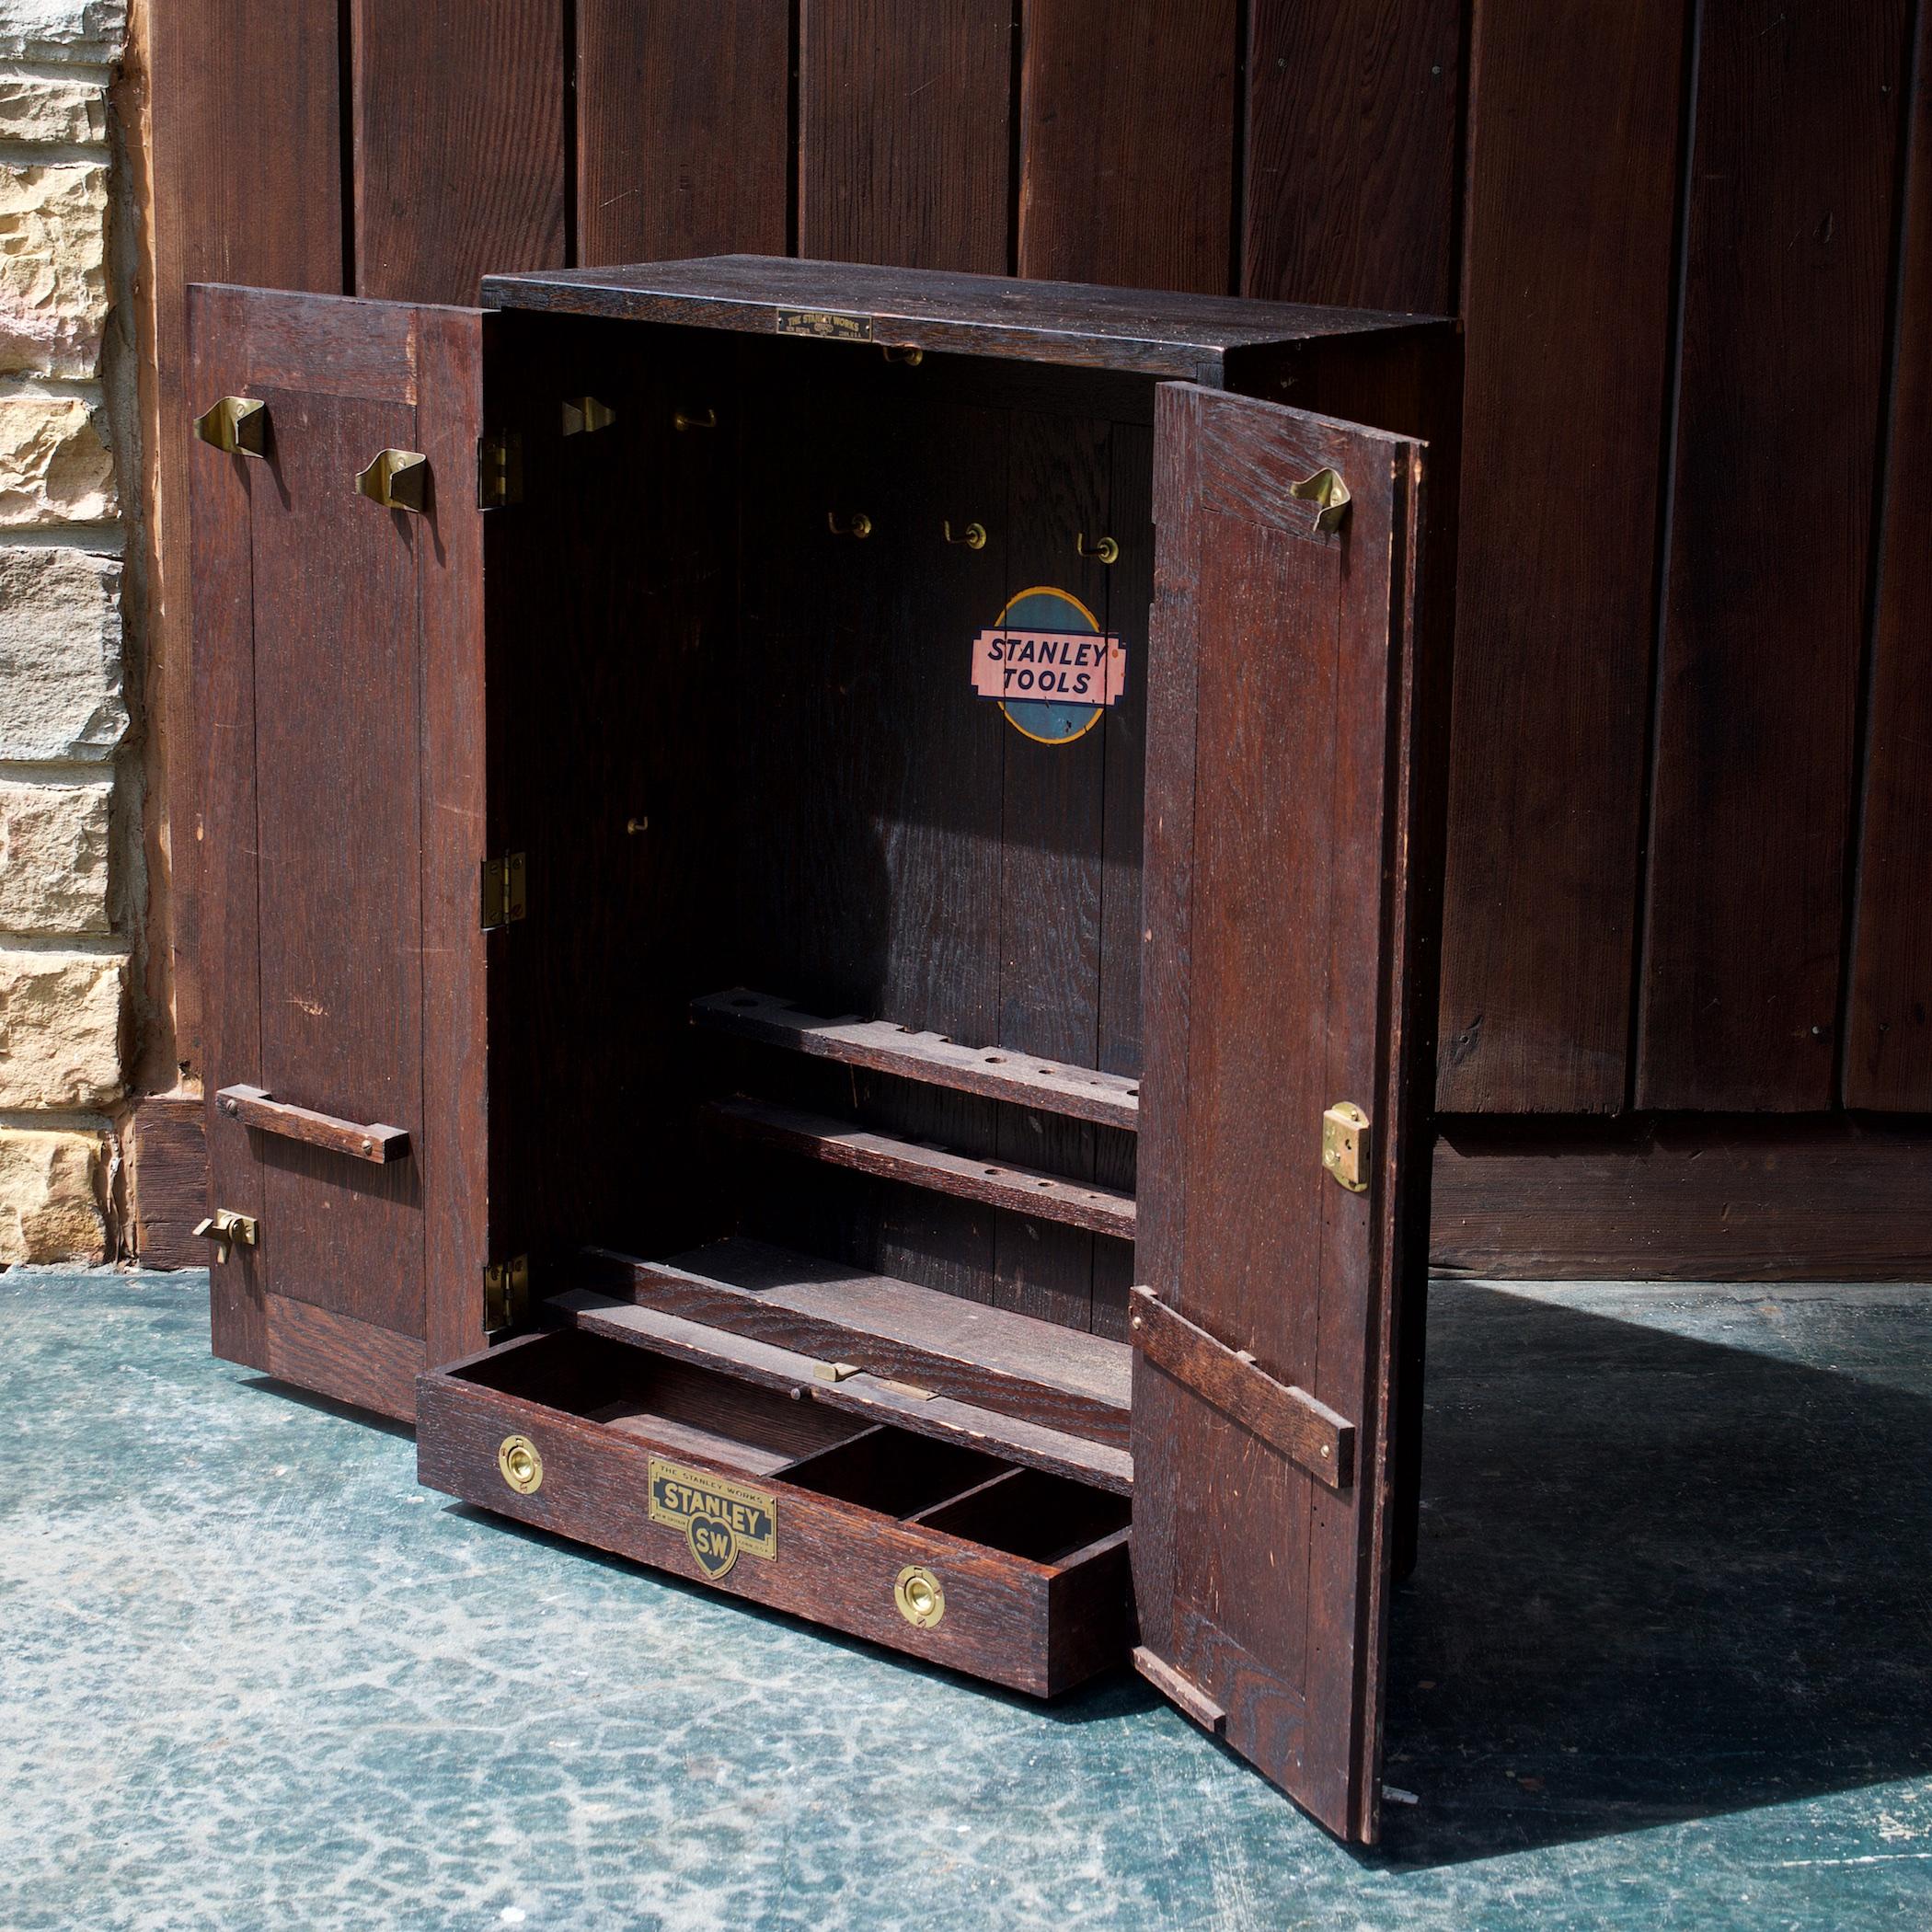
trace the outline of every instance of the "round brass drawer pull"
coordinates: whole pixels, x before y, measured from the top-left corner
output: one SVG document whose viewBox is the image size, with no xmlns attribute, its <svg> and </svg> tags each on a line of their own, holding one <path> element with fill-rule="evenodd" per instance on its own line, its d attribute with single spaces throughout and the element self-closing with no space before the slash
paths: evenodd
<svg viewBox="0 0 1932 1932">
<path fill-rule="evenodd" d="M 533 1494 L 541 1485 L 544 1474 L 542 1458 L 533 1443 L 524 1435 L 513 1434 L 502 1440 L 498 1455 L 499 1468 L 505 1481 L 512 1489 L 521 1494 Z"/>
<path fill-rule="evenodd" d="M 894 1598 L 900 1613 L 912 1625 L 921 1629 L 934 1627 L 942 1619 L 946 1605 L 944 1591 L 937 1576 L 929 1569 L 915 1565 L 907 1567 L 900 1572 L 895 1584 Z"/>
</svg>

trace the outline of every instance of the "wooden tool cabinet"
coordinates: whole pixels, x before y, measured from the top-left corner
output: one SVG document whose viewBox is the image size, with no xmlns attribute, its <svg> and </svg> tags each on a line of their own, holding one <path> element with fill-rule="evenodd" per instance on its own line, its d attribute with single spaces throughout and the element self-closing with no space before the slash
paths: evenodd
<svg viewBox="0 0 1932 1932">
<path fill-rule="evenodd" d="M 1459 353 L 1452 326 L 1422 319 L 775 259 L 719 259 L 489 279 L 477 312 L 203 286 L 190 307 L 201 439 L 192 462 L 215 1349 L 280 1377 L 418 1423 L 421 1479 L 479 1505 L 1007 1685 L 1048 1695 L 1125 1657 L 1339 1834 L 1374 1836 L 1385 1597 L 1411 1504 L 1417 1387 Z"/>
</svg>

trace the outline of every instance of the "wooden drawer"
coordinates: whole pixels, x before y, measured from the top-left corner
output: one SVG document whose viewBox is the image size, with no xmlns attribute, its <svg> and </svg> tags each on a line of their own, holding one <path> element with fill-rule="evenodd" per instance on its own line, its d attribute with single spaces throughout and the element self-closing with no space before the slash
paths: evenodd
<svg viewBox="0 0 1932 1932">
<path fill-rule="evenodd" d="M 1133 1640 L 1126 1498 L 954 1443 L 878 1424 L 643 1348 L 568 1329 L 526 1338 L 422 1376 L 419 1386 L 419 1480 L 477 1505 L 1014 1689 L 1050 1696 L 1126 1658 Z"/>
</svg>

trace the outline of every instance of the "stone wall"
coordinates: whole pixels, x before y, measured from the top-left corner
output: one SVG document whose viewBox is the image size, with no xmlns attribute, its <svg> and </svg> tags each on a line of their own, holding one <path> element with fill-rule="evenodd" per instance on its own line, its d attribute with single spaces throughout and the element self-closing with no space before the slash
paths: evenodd
<svg viewBox="0 0 1932 1932">
<path fill-rule="evenodd" d="M 133 386 L 116 270 L 131 251 L 109 99 L 126 27 L 124 0 L 0 0 L 0 1263 L 112 1258 L 119 1247 L 120 1126 L 125 1097 L 130 979 L 143 900 L 138 765 L 123 689 L 122 569 L 128 548 L 118 478 L 139 476 L 119 396 Z"/>
</svg>

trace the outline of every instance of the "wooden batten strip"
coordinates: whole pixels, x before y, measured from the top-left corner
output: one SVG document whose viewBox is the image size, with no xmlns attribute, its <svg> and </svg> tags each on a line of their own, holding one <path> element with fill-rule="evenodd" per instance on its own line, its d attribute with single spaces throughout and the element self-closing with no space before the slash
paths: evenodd
<svg viewBox="0 0 1932 1932">
<path fill-rule="evenodd" d="M 1353 1483 L 1355 1426 L 1301 1388 L 1278 1382 L 1257 1364 L 1167 1307 L 1150 1289 L 1136 1286 L 1132 1292 L 1131 1334 L 1134 1346 L 1149 1362 L 1247 1428 L 1328 1488 L 1340 1491 Z"/>
<path fill-rule="evenodd" d="M 1135 1232 L 1134 1197 L 1115 1190 L 1078 1183 L 1008 1163 L 965 1156 L 871 1132 L 842 1121 L 746 1098 L 715 1103 L 705 1110 L 706 1117 L 753 1141 L 822 1162 L 974 1201 L 1029 1217 L 1054 1222 L 1131 1241 Z"/>
<path fill-rule="evenodd" d="M 737 987 L 692 1002 L 693 1024 L 766 1044 L 925 1083 L 1133 1132 L 1139 1127 L 1138 1080 L 1004 1049 L 963 1045 L 936 1032 L 913 1030 L 888 1020 L 822 1017 L 803 1011 L 775 995 Z"/>
<path fill-rule="evenodd" d="M 247 1127 L 379 1165 L 399 1162 L 410 1154 L 410 1142 L 408 1131 L 380 1123 L 362 1124 L 274 1099 L 270 1093 L 257 1087 L 240 1085 L 221 1088 L 216 1097 L 221 1111 Z"/>
<path fill-rule="evenodd" d="M 1197 1685 L 1144 1645 L 1136 1647 L 1132 1653 L 1134 1668 L 1168 1699 L 1211 1734 L 1219 1735 L 1225 1729 L 1227 1713 Z"/>
</svg>

